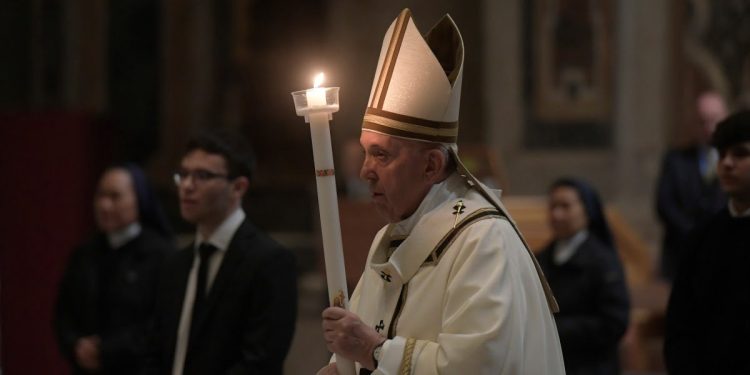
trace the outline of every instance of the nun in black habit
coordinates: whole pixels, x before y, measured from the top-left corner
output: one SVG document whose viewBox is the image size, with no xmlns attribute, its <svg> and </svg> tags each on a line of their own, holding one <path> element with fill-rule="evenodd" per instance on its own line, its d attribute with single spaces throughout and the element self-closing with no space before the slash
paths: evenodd
<svg viewBox="0 0 750 375">
<path fill-rule="evenodd" d="M 549 223 L 554 238 L 538 255 L 538 260 L 559 303 L 560 312 L 555 315 L 567 375 L 587 374 L 619 374 L 618 345 L 628 326 L 629 300 L 624 273 L 598 194 L 591 186 L 582 180 L 571 178 L 562 178 L 553 183 L 549 191 Z"/>
<path fill-rule="evenodd" d="M 94 212 L 97 230 L 93 237 L 72 252 L 60 284 L 53 325 L 60 350 L 69 362 L 74 373 L 131 374 L 139 372 L 143 362 L 147 324 L 154 311 L 159 268 L 163 260 L 174 248 L 171 232 L 165 216 L 146 180 L 144 172 L 132 163 L 108 167 L 100 178 L 94 200 Z"/>
</svg>

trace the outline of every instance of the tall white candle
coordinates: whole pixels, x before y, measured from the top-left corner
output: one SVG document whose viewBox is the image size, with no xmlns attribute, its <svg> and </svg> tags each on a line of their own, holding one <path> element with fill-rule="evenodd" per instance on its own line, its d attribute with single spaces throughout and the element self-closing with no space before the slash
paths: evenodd
<svg viewBox="0 0 750 375">
<path fill-rule="evenodd" d="M 336 96 L 335 103 L 328 103 L 327 96 L 328 88 L 320 87 L 323 77 L 322 73 L 316 77 L 314 87 L 305 91 L 306 103 L 298 102 L 296 97 L 303 92 L 294 92 L 297 113 L 305 116 L 310 125 L 314 162 L 316 173 L 316 179 L 320 218 L 329 300 L 330 306 L 336 306 L 349 310 L 349 303 L 341 235 L 332 148 L 329 125 L 329 119 L 332 113 L 338 110 L 338 97 Z M 336 360 L 338 373 L 342 375 L 355 375 L 355 369 L 354 362 L 338 355 Z"/>
</svg>

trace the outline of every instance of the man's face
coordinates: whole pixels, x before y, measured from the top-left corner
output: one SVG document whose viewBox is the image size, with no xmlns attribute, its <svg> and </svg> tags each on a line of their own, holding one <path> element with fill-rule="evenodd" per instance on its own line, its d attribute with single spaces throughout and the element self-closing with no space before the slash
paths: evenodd
<svg viewBox="0 0 750 375">
<path fill-rule="evenodd" d="M 702 133 L 701 135 L 705 141 L 708 141 L 714 131 L 717 124 L 727 116 L 728 111 L 722 97 L 716 93 L 710 92 L 702 94 L 698 99 L 697 104 L 698 112 L 702 126 Z"/>
<path fill-rule="evenodd" d="M 94 206 L 95 220 L 98 228 L 105 233 L 109 233 L 122 229 L 138 220 L 138 204 L 131 177 L 125 170 L 119 168 L 108 170 L 101 178 L 98 185 L 94 201 Z"/>
<path fill-rule="evenodd" d="M 405 140 L 373 132 L 363 131 L 360 138 L 360 142 L 365 154 L 365 159 L 360 172 L 360 177 L 366 180 L 369 184 L 372 200 L 379 214 L 391 222 L 398 222 L 410 216 L 417 208 L 431 187 L 432 183 L 425 175 L 427 164 L 427 155 L 424 148 L 419 142 Z"/>
<path fill-rule="evenodd" d="M 750 142 L 740 142 L 720 151 L 720 158 L 718 165 L 717 173 L 723 190 L 730 196 L 746 200 L 750 198 Z"/>
<path fill-rule="evenodd" d="M 238 199 L 233 188 L 233 184 L 227 177 L 228 173 L 224 156 L 208 153 L 198 148 L 185 155 L 181 162 L 179 174 L 184 177 L 179 180 L 178 188 L 181 216 L 190 223 L 201 225 L 216 225 L 222 222 L 236 205 Z"/>
</svg>

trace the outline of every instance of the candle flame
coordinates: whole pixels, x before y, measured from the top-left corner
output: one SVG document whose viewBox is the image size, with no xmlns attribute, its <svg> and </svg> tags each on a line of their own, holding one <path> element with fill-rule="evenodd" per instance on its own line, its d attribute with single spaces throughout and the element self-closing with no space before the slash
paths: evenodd
<svg viewBox="0 0 750 375">
<path fill-rule="evenodd" d="M 324 74 L 322 72 L 318 74 L 317 74 L 314 79 L 314 88 L 318 88 L 323 82 L 324 78 Z"/>
</svg>

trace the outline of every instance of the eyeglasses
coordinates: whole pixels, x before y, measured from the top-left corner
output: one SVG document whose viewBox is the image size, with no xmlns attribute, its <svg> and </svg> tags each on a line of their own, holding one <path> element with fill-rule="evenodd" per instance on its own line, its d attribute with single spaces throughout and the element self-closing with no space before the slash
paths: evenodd
<svg viewBox="0 0 750 375">
<path fill-rule="evenodd" d="M 189 171 L 187 170 L 180 170 L 176 171 L 173 175 L 174 182 L 178 186 L 184 181 L 191 177 L 194 184 L 201 184 L 213 179 L 220 178 L 229 179 L 229 176 L 225 174 L 216 173 L 205 170 L 198 169 L 198 170 Z"/>
</svg>

